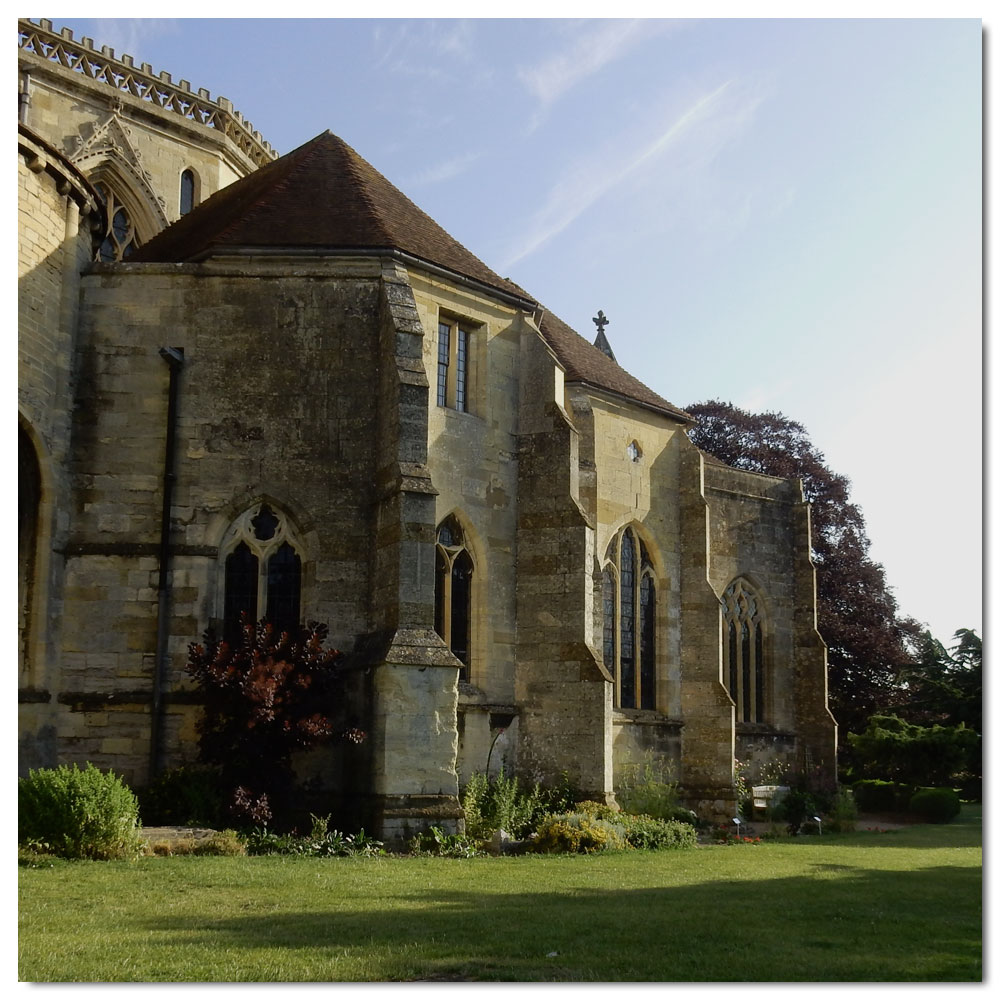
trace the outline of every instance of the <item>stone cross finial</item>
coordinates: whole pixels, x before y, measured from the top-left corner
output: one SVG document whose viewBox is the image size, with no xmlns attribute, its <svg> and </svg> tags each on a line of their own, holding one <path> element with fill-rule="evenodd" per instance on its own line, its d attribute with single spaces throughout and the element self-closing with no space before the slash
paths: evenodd
<svg viewBox="0 0 1000 1000">
<path fill-rule="evenodd" d="M 610 322 L 605 315 L 600 309 L 597 316 L 592 318 L 598 329 L 598 334 L 595 340 L 594 345 L 611 360 L 616 362 L 616 359 L 604 331 L 605 326 Z"/>
</svg>

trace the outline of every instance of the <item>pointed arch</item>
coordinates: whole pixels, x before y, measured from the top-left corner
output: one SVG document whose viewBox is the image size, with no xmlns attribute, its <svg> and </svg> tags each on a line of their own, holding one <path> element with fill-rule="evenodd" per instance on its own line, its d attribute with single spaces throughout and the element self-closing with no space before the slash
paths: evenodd
<svg viewBox="0 0 1000 1000">
<path fill-rule="evenodd" d="M 767 640 L 768 618 L 761 593 L 745 575 L 736 578 L 726 587 L 720 600 L 722 620 L 723 648 L 723 679 L 735 704 L 737 722 L 762 723 L 767 719 L 769 669 L 767 660 L 768 644 Z"/>
<path fill-rule="evenodd" d="M 476 609 L 481 605 L 479 595 L 482 587 L 481 560 L 477 558 L 474 532 L 460 511 L 454 510 L 439 522 L 435 536 L 435 630 L 462 664 L 459 675 L 461 680 L 471 681 L 478 641 Z"/>
<path fill-rule="evenodd" d="M 251 620 L 266 619 L 279 631 L 290 630 L 301 623 L 303 560 L 304 550 L 297 531 L 288 514 L 278 505 L 266 498 L 261 498 L 247 508 L 232 521 L 219 546 L 219 577 L 220 593 L 218 606 L 222 609 L 222 637 L 232 643 L 238 639 L 241 617 L 245 613 Z"/>
<path fill-rule="evenodd" d="M 659 578 L 650 546 L 638 522 L 629 522 L 616 533 L 606 549 L 602 570 L 603 653 L 605 667 L 615 680 L 615 704 L 621 708 L 654 710 L 657 705 L 657 648 L 658 644 L 657 595 Z"/>
</svg>

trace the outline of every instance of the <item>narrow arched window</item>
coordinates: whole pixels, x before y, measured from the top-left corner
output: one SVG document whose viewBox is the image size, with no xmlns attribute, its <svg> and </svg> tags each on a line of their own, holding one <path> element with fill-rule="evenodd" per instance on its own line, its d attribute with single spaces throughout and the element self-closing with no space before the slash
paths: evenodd
<svg viewBox="0 0 1000 1000">
<path fill-rule="evenodd" d="M 605 665 L 615 680 L 615 703 L 622 708 L 656 709 L 656 585 L 652 564 L 645 545 L 632 528 L 625 528 L 612 542 L 608 549 L 602 577 L 603 655 Z"/>
<path fill-rule="evenodd" d="M 245 613 L 253 622 L 262 616 L 279 631 L 288 631 L 300 624 L 302 561 L 291 527 L 283 514 L 274 511 L 267 503 L 261 503 L 246 511 L 234 522 L 227 533 L 220 551 L 223 568 L 223 638 L 230 643 L 237 642 L 240 633 L 241 617 Z"/>
<path fill-rule="evenodd" d="M 736 705 L 736 720 L 744 722 L 765 722 L 765 703 L 766 669 L 764 643 L 766 623 L 759 597 L 745 579 L 736 579 L 725 591 L 721 601 L 723 621 L 723 660 L 728 690 Z"/>
<path fill-rule="evenodd" d="M 128 210 L 110 187 L 103 183 L 98 183 L 96 188 L 104 206 L 107 222 L 104 237 L 97 251 L 97 260 L 104 262 L 111 262 L 124 260 L 131 256 L 139 245 L 133 221 Z"/>
<path fill-rule="evenodd" d="M 460 679 L 469 680 L 470 672 L 472 635 L 472 584 L 474 573 L 474 563 L 466 545 L 462 529 L 455 517 L 447 517 L 438 528 L 435 561 L 435 629 L 461 663 Z"/>
<path fill-rule="evenodd" d="M 192 170 L 187 169 L 182 172 L 180 179 L 180 215 L 185 215 L 191 211 L 195 205 L 195 175 Z"/>
</svg>

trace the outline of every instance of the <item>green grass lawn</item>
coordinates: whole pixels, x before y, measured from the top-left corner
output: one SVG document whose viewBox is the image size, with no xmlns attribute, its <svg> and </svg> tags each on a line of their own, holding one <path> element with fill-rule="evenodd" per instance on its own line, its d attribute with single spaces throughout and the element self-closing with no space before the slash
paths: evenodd
<svg viewBox="0 0 1000 1000">
<path fill-rule="evenodd" d="M 379 981 L 419 979 L 657 981 L 974 981 L 981 980 L 981 809 L 965 805 L 961 818 L 945 826 L 916 826 L 897 833 L 866 832 L 791 839 L 754 846 L 709 846 L 690 851 L 463 859 L 393 857 L 357 859 L 171 857 L 144 859 L 136 863 L 56 862 L 53 867 L 20 870 L 19 978 L 32 981 Z"/>
</svg>

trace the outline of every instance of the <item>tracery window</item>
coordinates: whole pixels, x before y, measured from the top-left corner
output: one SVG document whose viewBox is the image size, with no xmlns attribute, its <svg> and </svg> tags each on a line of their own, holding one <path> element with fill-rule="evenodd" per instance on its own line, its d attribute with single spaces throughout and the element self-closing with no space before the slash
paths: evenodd
<svg viewBox="0 0 1000 1000">
<path fill-rule="evenodd" d="M 111 262 L 124 260 L 131 256 L 139 245 L 133 221 L 128 210 L 107 184 L 97 183 L 96 188 L 104 205 L 107 219 L 107 227 L 104 238 L 97 252 L 97 260 L 104 262 Z"/>
<path fill-rule="evenodd" d="M 192 210 L 195 205 L 196 187 L 196 180 L 194 172 L 190 169 L 187 169 L 182 172 L 180 179 L 180 194 L 179 205 L 180 215 L 183 216 Z"/>
<path fill-rule="evenodd" d="M 264 502 L 245 511 L 231 526 L 220 550 L 224 579 L 223 614 L 223 638 L 230 644 L 238 640 L 242 613 L 246 613 L 252 621 L 264 617 L 279 631 L 286 631 L 300 624 L 301 583 L 302 569 L 301 556 L 286 518 Z"/>
<path fill-rule="evenodd" d="M 438 339 L 437 396 L 437 405 L 464 412 L 468 410 L 469 370 L 469 358 L 472 335 L 468 325 L 443 320 L 439 322 Z"/>
<path fill-rule="evenodd" d="M 728 690 L 736 705 L 736 719 L 743 722 L 765 722 L 765 690 L 766 670 L 764 644 L 765 618 L 759 597 L 748 583 L 742 578 L 733 582 L 725 591 L 721 601 L 723 620 L 723 663 Z"/>
<path fill-rule="evenodd" d="M 465 543 L 464 533 L 456 518 L 451 515 L 440 524 L 437 532 L 435 586 L 435 630 L 463 665 L 460 671 L 460 679 L 469 681 L 472 613 L 472 583 L 474 564 Z"/>
<path fill-rule="evenodd" d="M 645 545 L 633 528 L 625 528 L 611 543 L 606 554 L 602 582 L 603 628 L 603 662 L 615 680 L 615 703 L 620 708 L 656 709 L 656 585 L 652 564 Z"/>
</svg>

